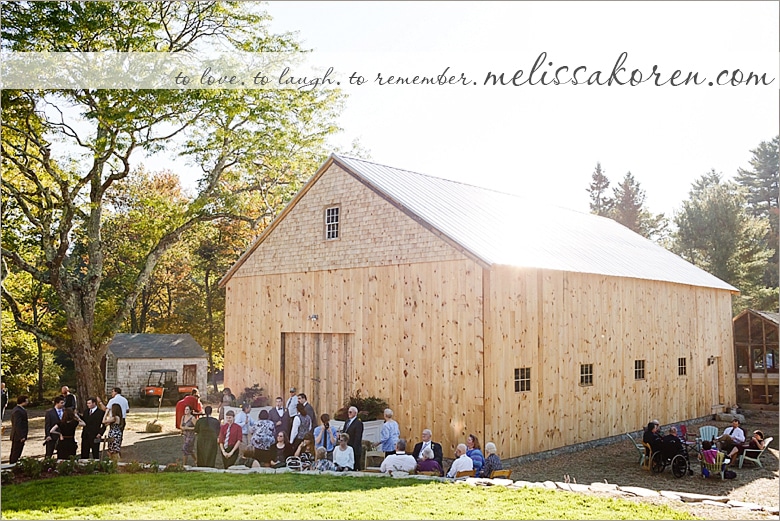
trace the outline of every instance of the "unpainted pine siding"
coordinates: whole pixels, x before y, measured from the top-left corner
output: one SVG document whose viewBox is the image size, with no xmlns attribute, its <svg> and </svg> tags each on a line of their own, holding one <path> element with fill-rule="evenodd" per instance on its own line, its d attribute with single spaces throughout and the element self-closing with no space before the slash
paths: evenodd
<svg viewBox="0 0 780 521">
<path fill-rule="evenodd" d="M 350 360 L 352 390 L 385 398 L 396 413 L 403 437 L 418 441 L 422 428 L 431 428 L 446 449 L 463 441 L 468 433 L 482 434 L 482 268 L 336 166 L 326 172 L 236 272 L 226 285 L 225 384 L 234 389 L 257 383 L 269 389 L 269 394 L 287 396 L 281 386 L 281 333 L 346 333 L 354 335 Z M 324 241 L 324 208 L 336 204 L 341 206 L 340 239 Z M 319 315 L 316 323 L 308 318 L 313 314 Z"/>
<path fill-rule="evenodd" d="M 485 370 L 486 393 L 485 409 L 487 441 L 494 441 L 502 455 L 517 456 L 638 430 L 652 418 L 668 423 L 711 414 L 711 406 L 722 399 L 731 404 L 736 394 L 733 381 L 734 363 L 731 353 L 730 296 L 728 292 L 668 283 L 545 270 L 501 266 L 486 274 L 486 313 Z M 531 391 L 514 392 L 514 368 L 531 367 Z M 580 364 L 593 363 L 593 386 L 580 386 Z M 634 380 L 634 360 L 645 360 L 645 380 Z M 677 362 L 681 356 L 687 359 L 687 376 L 677 376 Z M 706 365 L 709 356 L 721 357 L 715 364 Z M 721 386 L 719 397 L 715 383 Z"/>
</svg>

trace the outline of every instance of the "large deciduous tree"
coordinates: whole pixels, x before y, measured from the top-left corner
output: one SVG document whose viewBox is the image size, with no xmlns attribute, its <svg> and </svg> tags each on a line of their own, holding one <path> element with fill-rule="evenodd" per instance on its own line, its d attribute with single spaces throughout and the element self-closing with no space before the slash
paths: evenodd
<svg viewBox="0 0 780 521">
<path fill-rule="evenodd" d="M 253 224 L 263 222 L 273 211 L 259 204 L 253 216 L 241 214 L 242 203 L 257 194 L 272 200 L 295 188 L 303 174 L 312 172 L 324 157 L 324 139 L 336 129 L 334 121 L 340 107 L 341 93 L 323 90 L 84 90 L 3 90 L 2 165 L 2 203 L 20 219 L 2 238 L 3 281 L 2 296 L 18 328 L 68 353 L 74 362 L 79 399 L 104 393 L 104 378 L 99 365 L 109 342 L 129 316 L 159 261 L 183 236 L 204 223 L 238 218 Z M 265 15 L 255 12 L 256 4 L 237 2 L 59 2 L 4 3 L 2 14 L 2 46 L 9 51 L 97 52 L 101 51 L 186 52 L 217 46 L 247 51 L 297 51 L 299 47 L 289 35 L 270 35 L 264 25 Z M 144 236 L 123 266 L 121 284 L 107 279 L 107 259 L 120 252 L 109 251 L 103 229 L 109 210 L 106 199 L 116 184 L 129 177 L 137 165 L 137 151 L 177 154 L 202 169 L 197 192 L 184 204 L 153 223 L 155 233 Z M 50 327 L 30 321 L 25 315 L 23 298 L 6 279 L 23 273 L 50 290 L 57 307 Z M 18 248 L 21 239 L 34 248 Z"/>
</svg>

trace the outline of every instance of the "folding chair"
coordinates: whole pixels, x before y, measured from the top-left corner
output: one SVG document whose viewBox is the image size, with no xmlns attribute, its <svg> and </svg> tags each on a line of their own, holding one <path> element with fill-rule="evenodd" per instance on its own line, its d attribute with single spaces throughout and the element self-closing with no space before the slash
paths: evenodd
<svg viewBox="0 0 780 521">
<path fill-rule="evenodd" d="M 490 479 L 501 478 L 509 479 L 511 475 L 511 469 L 505 469 L 503 470 L 496 470 L 492 471 L 490 475 Z"/>
<path fill-rule="evenodd" d="M 463 477 L 473 477 L 475 476 L 475 472 L 472 468 L 472 470 L 466 470 L 457 472 L 455 476 L 456 479 Z"/>
</svg>

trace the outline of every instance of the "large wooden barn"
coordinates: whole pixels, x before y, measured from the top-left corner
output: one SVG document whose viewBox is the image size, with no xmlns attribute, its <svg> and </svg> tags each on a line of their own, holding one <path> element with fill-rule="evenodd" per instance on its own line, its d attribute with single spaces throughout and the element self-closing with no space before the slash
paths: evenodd
<svg viewBox="0 0 780 521">
<path fill-rule="evenodd" d="M 430 427 L 449 457 L 470 432 L 495 443 L 502 458 L 515 457 L 637 430 L 654 417 L 665 423 L 705 416 L 735 400 L 730 294 L 736 289 L 611 220 L 565 209 L 539 206 L 524 198 L 333 154 L 220 282 L 226 289 L 225 384 L 236 389 L 258 383 L 276 394 L 293 385 L 306 393 L 318 412 L 335 412 L 353 391 L 385 398 L 396 413 L 403 437 L 418 440 L 422 429 Z"/>
</svg>

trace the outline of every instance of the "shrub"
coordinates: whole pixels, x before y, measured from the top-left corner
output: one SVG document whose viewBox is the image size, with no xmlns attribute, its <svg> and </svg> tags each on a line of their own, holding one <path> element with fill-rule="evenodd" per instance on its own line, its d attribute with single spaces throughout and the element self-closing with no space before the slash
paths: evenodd
<svg viewBox="0 0 780 521">
<path fill-rule="evenodd" d="M 161 472 L 160 471 L 160 467 L 159 463 L 155 460 L 150 463 L 148 468 L 150 472 L 155 473 Z"/>
<path fill-rule="evenodd" d="M 75 456 L 72 456 L 68 459 L 59 461 L 56 466 L 56 471 L 58 475 L 63 476 L 68 476 L 72 475 L 77 472 L 80 468 L 77 460 Z"/>
<path fill-rule="evenodd" d="M 54 456 L 49 458 L 44 458 L 41 462 L 42 468 L 42 472 L 47 473 L 52 473 L 56 471 L 57 467 L 57 460 Z"/>
<path fill-rule="evenodd" d="M 259 384 L 255 384 L 251 387 L 246 387 L 242 393 L 239 396 L 238 400 L 239 404 L 247 403 L 254 407 L 263 407 L 268 405 L 268 398 L 264 396 L 264 388 L 260 387 Z"/>
<path fill-rule="evenodd" d="M 32 479 L 36 479 L 40 477 L 43 470 L 43 462 L 35 458 L 29 457 L 23 457 L 18 460 L 14 468 L 14 472 L 16 473 Z"/>
<path fill-rule="evenodd" d="M 359 389 L 353 395 L 349 397 L 343 408 L 339 409 L 333 418 L 344 422 L 348 418 L 347 413 L 347 409 L 352 406 L 358 408 L 358 418 L 362 421 L 369 421 L 383 418 L 384 410 L 389 407 L 387 402 L 383 399 L 373 396 L 362 397 Z"/>
<path fill-rule="evenodd" d="M 83 463 L 80 463 L 79 471 L 83 474 L 89 475 L 93 474 L 100 473 L 100 460 L 88 460 Z"/>
<path fill-rule="evenodd" d="M 184 466 L 178 463 L 172 463 L 167 465 L 163 471 L 164 472 L 185 472 Z"/>
<path fill-rule="evenodd" d="M 136 460 L 132 461 L 124 466 L 124 471 L 128 473 L 136 473 L 140 472 L 144 470 L 144 465 Z"/>
<path fill-rule="evenodd" d="M 0 484 L 4 486 L 9 485 L 14 483 L 14 475 L 13 471 L 9 470 L 3 470 L 0 474 L 1 479 Z"/>
<path fill-rule="evenodd" d="M 108 460 L 97 460 L 97 471 L 101 473 L 112 474 L 117 472 L 117 465 L 114 461 Z"/>
</svg>

